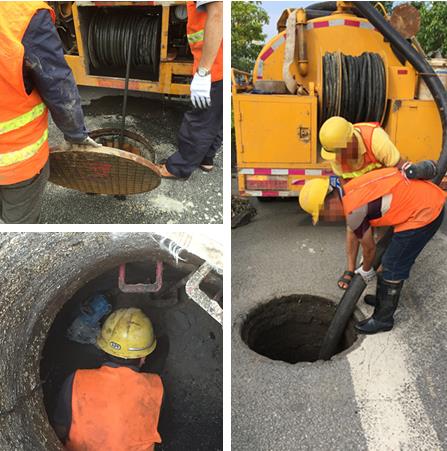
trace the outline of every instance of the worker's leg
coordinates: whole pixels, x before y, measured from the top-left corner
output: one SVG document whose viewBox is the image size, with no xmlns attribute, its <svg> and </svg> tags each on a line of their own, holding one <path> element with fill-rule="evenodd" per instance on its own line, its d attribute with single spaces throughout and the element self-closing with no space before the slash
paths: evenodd
<svg viewBox="0 0 447 451">
<path fill-rule="evenodd" d="M 360 333 L 372 334 L 377 332 L 391 330 L 394 324 L 394 313 L 397 307 L 402 287 L 405 280 L 409 277 L 410 271 L 417 257 L 439 228 L 443 219 L 444 211 L 442 211 L 438 218 L 426 226 L 419 229 L 410 230 L 394 234 L 388 247 L 382 259 L 383 270 L 382 275 L 378 277 L 376 296 L 376 303 L 374 313 L 372 317 L 359 323 L 356 328 Z"/>
<path fill-rule="evenodd" d="M 346 240 L 347 267 L 347 271 L 351 272 L 355 272 L 359 246 L 359 242 L 352 230 L 347 227 Z M 348 289 L 349 283 L 340 279 L 339 279 L 338 283 L 339 287 L 343 289 Z M 352 280 L 352 276 L 345 273 L 342 277 L 349 281 Z"/>
<path fill-rule="evenodd" d="M 205 157 L 202 161 L 201 164 L 206 165 L 213 165 L 214 163 L 214 158 L 217 152 L 221 149 L 223 141 L 223 122 L 222 120 L 220 126 L 221 124 L 220 130 L 219 130 L 214 142 L 213 143 Z"/>
<path fill-rule="evenodd" d="M 0 195 L 1 211 L 0 223 L 13 224 L 32 224 L 39 223 L 43 195 L 45 187 L 49 177 L 49 163 L 47 162 L 41 172 L 31 179 L 16 184 L 0 186 Z"/>
<path fill-rule="evenodd" d="M 223 112 L 223 81 L 212 83 L 211 94 L 211 107 L 205 110 L 191 110 L 185 113 L 181 127 L 178 136 L 178 151 L 167 159 L 166 167 L 169 172 L 177 177 L 185 178 L 189 176 L 194 170 L 198 168 L 206 156 L 211 153 L 217 137 L 222 128 Z"/>
</svg>

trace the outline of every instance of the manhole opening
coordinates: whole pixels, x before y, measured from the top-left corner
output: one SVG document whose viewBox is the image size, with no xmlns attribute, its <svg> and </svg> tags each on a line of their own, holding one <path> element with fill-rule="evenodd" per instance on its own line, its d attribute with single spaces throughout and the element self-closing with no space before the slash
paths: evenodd
<svg viewBox="0 0 447 451">
<path fill-rule="evenodd" d="M 168 287 L 176 287 L 190 272 L 165 264 L 163 272 L 163 286 L 159 293 L 122 293 L 118 287 L 119 266 L 114 268 L 87 282 L 61 308 L 55 318 L 47 335 L 41 356 L 40 373 L 45 408 L 51 425 L 62 385 L 66 378 L 76 370 L 98 368 L 109 358 L 93 344 L 82 344 L 68 338 L 68 330 L 80 313 L 82 304 L 99 293 L 104 294 L 111 305 L 113 311 L 119 308 L 136 307 L 142 309 L 152 321 L 158 344 L 156 350 L 148 357 L 143 370 L 160 374 L 164 385 L 164 398 L 158 429 L 162 438 L 162 450 L 194 449 L 197 442 L 204 442 L 197 449 L 220 449 L 222 438 L 222 330 L 219 324 L 197 305 L 187 297 L 182 284 L 173 290 Z M 127 284 L 150 283 L 155 282 L 156 264 L 153 260 L 127 263 L 125 280 Z M 204 282 L 200 287 L 209 294 L 214 293 L 216 286 Z M 102 324 L 108 315 L 104 315 L 100 322 Z M 202 437 L 203 430 L 207 430 L 206 437 Z"/>
<path fill-rule="evenodd" d="M 321 297 L 309 295 L 292 295 L 277 298 L 259 306 L 249 313 L 241 328 L 241 335 L 244 342 L 255 352 L 271 359 L 283 361 L 294 364 L 298 362 L 317 362 L 320 349 L 327 331 L 336 309 L 336 305 L 331 301 Z M 345 330 L 341 342 L 334 355 L 351 347 L 358 337 L 353 326 L 357 320 L 352 317 Z"/>
</svg>

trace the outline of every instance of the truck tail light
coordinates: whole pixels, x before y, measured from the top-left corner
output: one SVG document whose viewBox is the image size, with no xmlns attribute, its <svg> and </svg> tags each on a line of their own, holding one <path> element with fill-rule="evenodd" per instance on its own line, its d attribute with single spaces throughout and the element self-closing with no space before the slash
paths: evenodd
<svg viewBox="0 0 447 451">
<path fill-rule="evenodd" d="M 247 190 L 288 190 L 288 176 L 274 176 L 256 175 L 254 176 L 246 176 L 245 182 L 245 186 Z"/>
</svg>

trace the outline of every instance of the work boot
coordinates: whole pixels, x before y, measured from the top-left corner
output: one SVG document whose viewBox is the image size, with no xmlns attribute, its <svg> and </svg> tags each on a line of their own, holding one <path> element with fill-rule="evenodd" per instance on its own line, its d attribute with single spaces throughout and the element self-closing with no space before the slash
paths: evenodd
<svg viewBox="0 0 447 451">
<path fill-rule="evenodd" d="M 376 295 L 372 295 L 368 294 L 370 295 L 365 295 L 364 300 L 364 302 L 368 305 L 375 307 L 376 305 Z"/>
<path fill-rule="evenodd" d="M 382 273 L 381 271 L 377 273 L 377 277 L 376 294 L 374 295 L 365 295 L 364 300 L 364 302 L 368 305 L 375 307 L 376 307 L 377 302 L 376 300 L 378 295 L 378 291 L 380 284 L 379 280 L 383 279 L 382 278 Z"/>
<path fill-rule="evenodd" d="M 365 334 L 374 334 L 378 332 L 391 330 L 394 325 L 394 320 L 393 316 L 397 306 L 404 281 L 400 281 L 399 283 L 393 283 L 386 281 L 381 277 L 377 280 L 376 303 L 374 313 L 370 318 L 362 321 L 355 325 L 355 329 L 360 333 Z"/>
</svg>

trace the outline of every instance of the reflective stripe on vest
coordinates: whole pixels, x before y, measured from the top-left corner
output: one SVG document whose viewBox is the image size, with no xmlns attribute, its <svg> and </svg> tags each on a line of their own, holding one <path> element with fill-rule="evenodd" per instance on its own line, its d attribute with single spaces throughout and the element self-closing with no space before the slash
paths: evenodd
<svg viewBox="0 0 447 451">
<path fill-rule="evenodd" d="M 34 143 L 19 150 L 10 152 L 4 154 L 0 154 L 0 167 L 4 167 L 21 162 L 30 158 L 37 154 L 43 144 L 44 144 L 48 137 L 48 129 L 46 129 L 40 139 Z"/>
<path fill-rule="evenodd" d="M 20 128 L 26 125 L 31 122 L 38 117 L 45 113 L 46 107 L 44 103 L 40 103 L 31 109 L 30 111 L 15 118 L 4 122 L 0 122 L 0 135 Z"/>
<path fill-rule="evenodd" d="M 377 168 L 382 168 L 382 165 L 379 163 L 373 163 L 357 171 L 355 171 L 348 173 L 344 173 L 342 174 L 342 178 L 346 179 L 350 179 L 358 177 L 367 173 Z"/>
<path fill-rule="evenodd" d="M 204 38 L 204 30 L 200 30 L 196 32 L 191 34 L 189 34 L 187 35 L 188 43 L 190 44 L 194 44 L 200 42 L 202 42 Z"/>
</svg>

